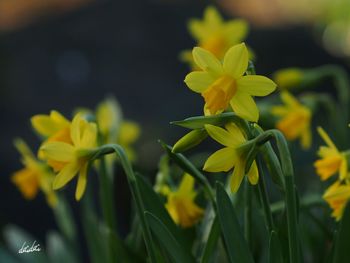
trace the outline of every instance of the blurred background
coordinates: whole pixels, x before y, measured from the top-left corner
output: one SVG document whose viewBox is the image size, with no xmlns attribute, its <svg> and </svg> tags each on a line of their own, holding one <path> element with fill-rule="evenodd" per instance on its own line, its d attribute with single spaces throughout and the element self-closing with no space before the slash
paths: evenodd
<svg viewBox="0 0 350 263">
<path fill-rule="evenodd" d="M 52 214 L 42 194 L 32 201 L 26 201 L 9 179 L 12 173 L 21 168 L 20 157 L 12 144 L 14 137 L 22 137 L 35 149 L 40 142 L 32 132 L 29 120 L 34 114 L 47 113 L 54 108 L 68 117 L 76 107 L 94 108 L 107 95 L 113 94 L 121 104 L 125 117 L 139 123 L 142 128 L 142 135 L 136 146 L 138 154 L 137 166 L 150 176 L 154 176 L 162 150 L 156 140 L 160 138 L 171 144 L 184 133 L 183 129 L 170 126 L 169 121 L 202 114 L 202 98 L 192 92 L 184 85 L 183 80 L 189 68 L 178 60 L 180 50 L 193 48 L 194 43 L 187 30 L 187 20 L 194 17 L 202 18 L 204 8 L 210 4 L 217 6 L 225 18 L 245 18 L 251 26 L 246 43 L 255 51 L 257 73 L 269 76 L 277 69 L 285 67 L 310 67 L 334 63 L 346 67 L 350 52 L 350 4 L 345 0 L 297 0 L 293 1 L 273 0 L 222 0 L 215 2 L 191 0 L 157 0 L 123 1 L 93 0 L 0 0 L 0 158 L 0 228 L 9 223 L 16 224 L 43 240 L 48 229 L 56 228 Z M 119 210 L 123 211 L 130 204 L 123 177 L 118 177 L 116 202 Z M 72 206 L 78 207 L 73 198 L 75 184 L 67 188 Z M 120 219 L 121 228 L 128 225 L 128 215 Z"/>
</svg>

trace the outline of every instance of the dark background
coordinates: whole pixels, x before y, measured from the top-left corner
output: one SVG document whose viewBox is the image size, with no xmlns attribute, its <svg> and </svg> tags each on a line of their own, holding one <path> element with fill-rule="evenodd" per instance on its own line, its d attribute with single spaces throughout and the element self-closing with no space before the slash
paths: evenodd
<svg viewBox="0 0 350 263">
<path fill-rule="evenodd" d="M 139 154 L 137 165 L 150 176 L 155 176 L 155 168 L 162 150 L 156 141 L 159 137 L 172 144 L 184 131 L 169 125 L 169 121 L 201 114 L 202 98 L 184 86 L 183 80 L 188 71 L 187 66 L 178 61 L 178 55 L 181 50 L 191 48 L 194 44 L 186 28 L 186 20 L 191 17 L 200 17 L 207 3 L 200 1 L 167 2 L 155 1 L 99 1 L 63 15 L 44 18 L 20 29 L 0 34 L 0 216 L 0 228 L 9 223 L 19 225 L 43 241 L 48 229 L 56 228 L 52 214 L 41 194 L 33 201 L 25 201 L 15 186 L 10 183 L 9 176 L 21 167 L 18 154 L 12 144 L 13 138 L 22 136 L 33 148 L 38 147 L 39 141 L 32 132 L 29 121 L 32 114 L 47 113 L 53 108 L 70 117 L 71 111 L 79 106 L 94 108 L 99 101 L 109 94 L 113 94 L 121 104 L 126 118 L 137 121 L 142 126 L 142 135 L 136 147 Z M 252 27 L 246 41 L 257 55 L 256 69 L 258 74 L 271 75 L 276 69 L 293 66 L 310 67 L 328 63 L 342 64 L 342 61 L 331 56 L 319 45 L 309 28 L 299 27 L 264 29 Z M 119 210 L 127 209 L 129 201 L 122 178 L 118 176 L 116 202 Z M 73 199 L 74 186 L 69 185 L 67 189 L 69 199 L 75 209 L 79 206 Z M 123 233 L 128 225 L 128 216 L 123 214 L 120 218 L 120 228 Z"/>
</svg>

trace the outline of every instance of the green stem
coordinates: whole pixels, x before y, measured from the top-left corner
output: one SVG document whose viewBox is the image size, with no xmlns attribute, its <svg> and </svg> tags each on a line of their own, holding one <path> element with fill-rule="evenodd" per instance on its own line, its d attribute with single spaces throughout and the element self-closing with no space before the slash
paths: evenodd
<svg viewBox="0 0 350 263">
<path fill-rule="evenodd" d="M 270 234 L 274 229 L 274 224 L 270 206 L 270 204 L 268 196 L 266 189 L 265 177 L 263 169 L 262 164 L 261 158 L 258 159 L 259 177 L 258 187 L 259 197 L 264 213 L 267 229 Z"/>
<path fill-rule="evenodd" d="M 124 150 L 120 145 L 114 144 L 108 144 L 100 147 L 97 151 L 95 155 L 92 160 L 102 157 L 104 155 L 114 153 L 116 154 L 126 174 L 127 179 L 132 196 L 136 204 L 137 211 L 140 218 L 141 224 L 143 230 L 143 234 L 145 242 L 146 248 L 150 257 L 151 262 L 159 262 L 152 238 L 149 226 L 146 222 L 145 215 L 145 209 L 143 204 L 143 200 L 138 186 L 133 170 Z"/>
<path fill-rule="evenodd" d="M 252 247 L 252 194 L 250 185 L 248 180 L 245 180 L 245 189 L 244 195 L 246 204 L 244 208 L 244 229 L 245 237 L 249 246 Z"/>
</svg>

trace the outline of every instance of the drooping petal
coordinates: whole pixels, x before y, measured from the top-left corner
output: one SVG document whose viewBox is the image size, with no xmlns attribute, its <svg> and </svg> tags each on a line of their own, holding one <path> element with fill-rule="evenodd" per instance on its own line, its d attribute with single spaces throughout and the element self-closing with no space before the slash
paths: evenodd
<svg viewBox="0 0 350 263">
<path fill-rule="evenodd" d="M 233 98 L 231 99 L 230 104 L 233 110 L 236 114 L 249 121 L 257 122 L 259 118 L 259 111 L 255 102 L 253 98 L 247 93 L 241 92 L 237 92 Z"/>
<path fill-rule="evenodd" d="M 75 159 L 75 149 L 72 145 L 62 142 L 49 142 L 43 144 L 40 149 L 45 157 L 45 158 L 50 159 L 61 162 L 69 162 Z"/>
<path fill-rule="evenodd" d="M 87 180 L 87 170 L 88 164 L 86 163 L 81 167 L 80 174 L 79 174 L 77 186 L 75 194 L 75 198 L 78 202 L 80 200 L 84 193 L 86 188 Z"/>
<path fill-rule="evenodd" d="M 236 164 L 232 175 L 231 176 L 230 183 L 231 191 L 235 193 L 237 192 L 239 188 L 244 177 L 244 173 L 245 165 L 240 159 Z"/>
<path fill-rule="evenodd" d="M 229 74 L 230 75 L 234 78 L 236 79 L 242 76 L 246 70 L 248 66 L 248 52 L 246 47 L 244 43 L 241 43 L 230 48 L 226 53 L 224 59 L 223 66 L 225 73 Z"/>
<path fill-rule="evenodd" d="M 236 163 L 238 158 L 236 153 L 234 149 L 226 147 L 215 152 L 208 158 L 204 165 L 203 170 L 210 172 L 219 172 L 223 171 L 225 172 L 230 170 Z"/>
<path fill-rule="evenodd" d="M 205 71 L 211 74 L 215 77 L 222 75 L 223 70 L 222 66 L 220 62 L 213 54 L 208 51 L 204 49 L 199 47 L 195 47 L 192 52 L 195 63 L 204 71 Z"/>
<path fill-rule="evenodd" d="M 193 71 L 186 76 L 184 81 L 189 88 L 193 91 L 198 93 L 202 93 L 204 91 L 208 88 L 209 88 L 211 84 L 215 81 L 214 77 L 206 72 L 202 71 Z"/>
<path fill-rule="evenodd" d="M 215 140 L 221 144 L 228 147 L 234 147 L 241 143 L 240 137 L 236 137 L 234 133 L 231 133 L 220 127 L 215 126 L 213 125 L 207 124 L 206 123 L 205 128 L 210 136 Z"/>
<path fill-rule="evenodd" d="M 237 81 L 237 88 L 253 96 L 265 96 L 273 92 L 276 88 L 277 87 L 275 83 L 270 79 L 264 76 L 256 75 L 249 75 L 241 77 Z"/>
<path fill-rule="evenodd" d="M 253 185 L 256 185 L 258 183 L 259 177 L 259 173 L 258 168 L 256 162 L 257 161 L 254 161 L 251 166 L 249 170 L 247 175 L 248 177 L 249 182 Z"/>
<path fill-rule="evenodd" d="M 53 189 L 56 190 L 63 187 L 64 186 L 70 181 L 72 180 L 75 175 L 76 175 L 80 168 L 80 165 L 76 162 L 71 162 L 73 163 L 68 163 L 56 176 L 53 183 Z"/>
</svg>

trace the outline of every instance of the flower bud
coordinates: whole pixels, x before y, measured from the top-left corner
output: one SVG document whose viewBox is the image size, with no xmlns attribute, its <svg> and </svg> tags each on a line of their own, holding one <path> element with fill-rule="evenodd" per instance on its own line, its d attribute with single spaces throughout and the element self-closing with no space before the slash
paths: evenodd
<svg viewBox="0 0 350 263">
<path fill-rule="evenodd" d="M 192 148 L 202 142 L 208 135 L 205 129 L 195 129 L 188 133 L 177 141 L 173 147 L 172 152 L 176 153 L 183 152 Z"/>
</svg>

